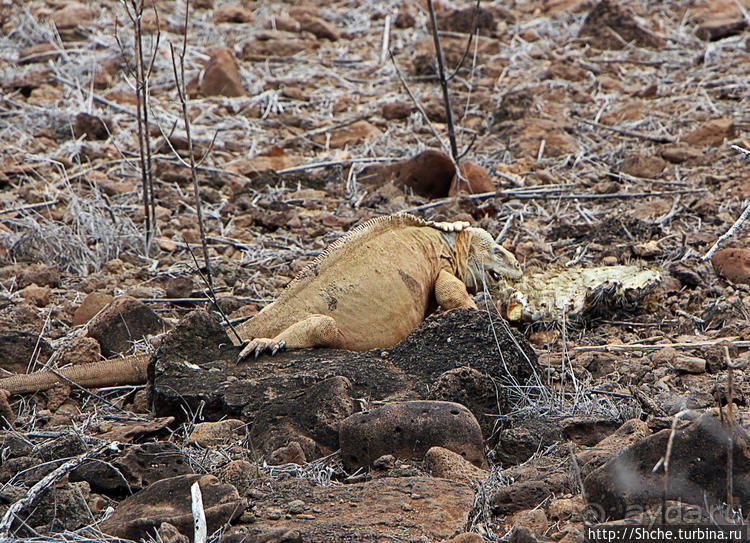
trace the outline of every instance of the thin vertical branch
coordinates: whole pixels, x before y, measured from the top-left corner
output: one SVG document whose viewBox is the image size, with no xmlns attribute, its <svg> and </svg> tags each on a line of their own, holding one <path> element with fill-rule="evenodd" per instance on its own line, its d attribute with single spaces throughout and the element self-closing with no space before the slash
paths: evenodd
<svg viewBox="0 0 750 543">
<path fill-rule="evenodd" d="M 448 88 L 448 83 L 446 79 L 444 65 L 444 58 L 439 39 L 436 17 L 432 0 L 427 0 L 431 20 L 432 30 L 438 64 L 439 77 L 444 99 L 446 115 L 452 158 L 457 163 L 459 156 L 457 147 L 454 123 Z"/>
<path fill-rule="evenodd" d="M 170 43 L 171 56 L 173 71 L 179 99 L 181 104 L 187 140 L 191 174 L 193 182 L 196 209 L 201 237 L 205 268 L 206 268 L 206 277 L 210 290 L 213 291 L 213 282 L 203 218 L 202 207 L 193 148 L 187 102 L 185 79 L 184 63 L 187 47 L 187 37 L 189 18 L 189 10 L 190 4 L 188 0 L 185 6 L 185 28 L 183 38 L 182 50 L 179 56 L 180 60 L 180 69 L 178 73 L 175 57 L 175 51 L 174 46 Z"/>
<path fill-rule="evenodd" d="M 724 346 L 724 353 L 727 365 L 728 378 L 727 401 L 727 439 L 726 476 L 726 502 L 731 511 L 733 507 L 733 413 L 733 372 L 734 366 L 731 359 L 728 347 Z"/>
<path fill-rule="evenodd" d="M 132 23 L 134 36 L 134 54 L 135 68 L 134 73 L 136 93 L 139 155 L 142 182 L 144 213 L 146 230 L 145 235 L 145 253 L 149 254 L 156 226 L 155 202 L 150 131 L 148 108 L 149 96 L 149 79 L 153 66 L 160 37 L 160 32 L 158 28 L 158 12 L 157 16 L 157 33 L 152 56 L 147 70 L 144 61 L 143 45 L 142 18 L 144 5 L 143 0 L 123 0 L 123 4 Z M 156 14 L 156 7 L 152 0 L 152 6 Z"/>
</svg>

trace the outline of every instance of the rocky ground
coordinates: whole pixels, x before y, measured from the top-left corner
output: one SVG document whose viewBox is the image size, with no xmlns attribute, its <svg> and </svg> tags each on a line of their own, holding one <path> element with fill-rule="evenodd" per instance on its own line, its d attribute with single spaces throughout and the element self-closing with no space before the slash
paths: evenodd
<svg viewBox="0 0 750 543">
<path fill-rule="evenodd" d="M 440 2 L 437 6 L 463 176 L 448 158 L 448 127 L 425 2 L 191 2 L 186 25 L 184 2 L 159 1 L 142 15 L 144 57 L 151 60 L 148 107 L 156 224 L 154 238 L 146 244 L 130 3 L 35 1 L 0 3 L 0 366 L 13 374 L 155 349 L 150 338 L 169 329 L 151 360 L 148 383 L 88 391 L 66 383 L 41 393 L 12 395 L 0 405 L 5 420 L 0 458 L 0 537 L 42 541 L 77 541 L 113 538 L 185 541 L 194 538 L 190 491 L 198 482 L 209 536 L 219 541 L 581 541 L 586 528 L 665 518 L 672 523 L 740 524 L 750 509 L 748 416 L 750 340 L 750 222 L 739 226 L 711 259 L 702 258 L 743 213 L 749 193 L 750 1 L 604 2 L 574 0 L 497 2 Z M 185 128 L 171 59 L 181 52 L 186 31 L 187 107 L 216 296 L 230 319 L 254 314 L 333 239 L 369 217 L 406 210 L 433 220 L 467 219 L 496 235 L 527 269 L 638 263 L 663 271 L 661 284 L 639 303 L 567 322 L 505 324 L 487 296 L 480 299 L 481 311 L 458 310 L 432 317 L 388 352 L 293 351 L 242 365 L 211 305 L 190 248 L 203 268 Z"/>
</svg>

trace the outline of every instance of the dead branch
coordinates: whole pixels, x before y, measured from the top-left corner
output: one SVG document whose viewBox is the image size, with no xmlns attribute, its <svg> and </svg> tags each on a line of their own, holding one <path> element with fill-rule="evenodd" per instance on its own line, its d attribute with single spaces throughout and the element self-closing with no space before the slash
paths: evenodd
<svg viewBox="0 0 750 543">
<path fill-rule="evenodd" d="M 181 104 L 188 146 L 188 153 L 193 184 L 197 215 L 201 237 L 204 259 L 204 263 L 206 270 L 206 281 L 212 291 L 213 289 L 213 281 L 206 237 L 205 225 L 204 225 L 200 194 L 193 148 L 187 104 L 186 85 L 185 81 L 184 62 L 187 49 L 187 37 L 189 18 L 189 10 L 190 4 L 188 0 L 185 7 L 185 28 L 183 36 L 183 43 L 182 50 L 180 54 L 180 70 L 178 74 L 175 58 L 175 50 L 173 44 L 170 43 L 171 56 L 174 78 L 179 100 Z"/>
</svg>

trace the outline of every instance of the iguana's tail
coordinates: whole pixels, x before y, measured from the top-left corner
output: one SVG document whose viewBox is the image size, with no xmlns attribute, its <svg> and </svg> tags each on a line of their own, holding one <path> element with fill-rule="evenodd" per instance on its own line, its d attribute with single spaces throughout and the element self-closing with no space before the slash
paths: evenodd
<svg viewBox="0 0 750 543">
<path fill-rule="evenodd" d="M 89 388 L 131 384 L 143 384 L 147 382 L 147 370 L 150 354 L 128 356 L 124 358 L 110 359 L 97 362 L 66 367 L 56 372 L 45 370 L 29 374 L 17 374 L 0 380 L 0 388 L 15 394 L 37 392 L 49 389 L 59 383 L 70 381 L 82 387 Z"/>
</svg>

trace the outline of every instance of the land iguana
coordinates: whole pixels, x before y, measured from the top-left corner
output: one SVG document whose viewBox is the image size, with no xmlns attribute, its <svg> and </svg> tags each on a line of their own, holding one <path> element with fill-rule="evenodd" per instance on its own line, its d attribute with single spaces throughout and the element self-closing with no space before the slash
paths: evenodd
<svg viewBox="0 0 750 543">
<path fill-rule="evenodd" d="M 471 296 L 486 286 L 492 293 L 504 279 L 519 279 L 522 275 L 521 267 L 513 255 L 497 243 L 487 231 L 469 226 L 467 222 L 432 222 L 405 213 L 370 219 L 334 242 L 298 274 L 274 301 L 250 319 L 237 327 L 240 337 L 247 342 L 239 356 L 240 361 L 268 350 L 272 355 L 282 348 L 326 347 L 358 351 L 390 347 L 401 340 L 439 306 L 445 310 L 456 308 L 477 308 Z M 97 387 L 144 382 L 149 356 L 143 355 L 66 368 L 58 372 L 43 372 L 0 379 L 0 388 L 15 393 L 38 391 L 68 379 L 83 387 Z"/>
</svg>

